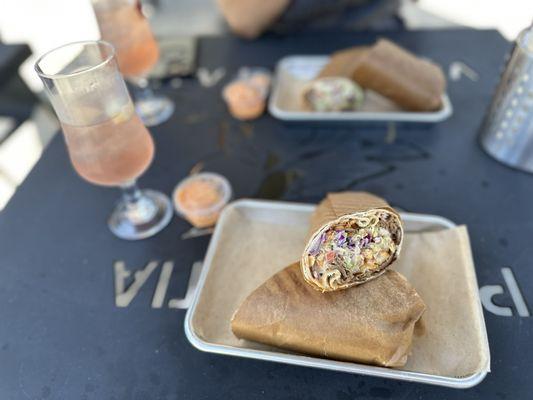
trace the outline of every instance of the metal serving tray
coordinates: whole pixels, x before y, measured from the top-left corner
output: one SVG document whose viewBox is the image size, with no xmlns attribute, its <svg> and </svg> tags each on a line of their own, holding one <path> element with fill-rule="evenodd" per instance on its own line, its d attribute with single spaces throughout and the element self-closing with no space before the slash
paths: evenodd
<svg viewBox="0 0 533 400">
<path fill-rule="evenodd" d="M 442 95 L 443 108 L 439 110 L 430 112 L 411 112 L 402 110 L 391 101 L 371 91 L 365 91 L 366 97 L 365 102 L 361 110 L 348 112 L 316 112 L 303 109 L 302 101 L 302 93 L 306 84 L 315 77 L 329 60 L 329 56 L 318 56 L 296 55 L 283 58 L 278 62 L 275 73 L 273 90 L 268 104 L 269 112 L 276 118 L 287 121 L 336 121 L 340 122 L 359 121 L 380 121 L 426 123 L 434 123 L 442 121 L 452 115 L 453 109 L 447 94 Z"/>
<path fill-rule="evenodd" d="M 239 200 L 226 207 L 219 220 L 209 246 L 195 296 L 185 318 L 185 332 L 188 339 L 199 350 L 215 353 L 352 373 L 459 388 L 468 388 L 481 382 L 489 370 L 490 360 L 487 337 L 474 269 L 470 267 L 463 278 L 469 281 L 474 292 L 470 298 L 471 319 L 478 321 L 476 335 L 479 339 L 478 350 L 484 357 L 476 373 L 460 377 L 446 376 L 403 369 L 394 369 L 325 359 L 298 354 L 256 343 L 238 340 L 230 331 L 230 317 L 246 296 L 275 272 L 300 257 L 309 225 L 309 218 L 316 206 L 293 203 L 252 200 Z M 456 227 L 454 223 L 442 217 L 408 213 L 401 213 L 407 235 L 414 232 L 439 231 Z M 262 250 L 269 245 L 274 251 L 267 250 L 270 257 L 264 257 Z M 251 269 L 241 274 L 245 268 Z"/>
</svg>

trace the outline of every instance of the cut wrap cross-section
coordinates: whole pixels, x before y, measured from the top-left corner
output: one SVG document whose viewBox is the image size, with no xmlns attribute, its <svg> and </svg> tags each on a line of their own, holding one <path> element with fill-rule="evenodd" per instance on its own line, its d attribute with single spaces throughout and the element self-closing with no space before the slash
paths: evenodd
<svg viewBox="0 0 533 400">
<path fill-rule="evenodd" d="M 382 199 L 367 193 L 359 192 L 331 193 L 318 205 L 311 222 L 311 235 L 305 248 L 300 263 L 305 280 L 318 290 L 325 291 L 332 291 L 346 288 L 363 283 L 382 274 L 389 265 L 399 256 L 403 237 L 403 229 L 399 215 Z"/>
</svg>

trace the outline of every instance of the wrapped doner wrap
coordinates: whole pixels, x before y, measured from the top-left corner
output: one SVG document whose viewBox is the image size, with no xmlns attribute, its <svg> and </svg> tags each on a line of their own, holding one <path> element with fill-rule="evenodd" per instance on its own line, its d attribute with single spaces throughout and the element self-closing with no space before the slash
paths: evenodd
<svg viewBox="0 0 533 400">
<path fill-rule="evenodd" d="M 318 206 L 311 219 L 310 236 L 300 261 L 301 269 L 305 280 L 315 288 L 321 291 L 333 291 L 346 288 L 366 282 L 382 274 L 389 265 L 399 256 L 403 237 L 403 227 L 399 216 L 383 199 L 364 192 L 330 193 Z"/>
<path fill-rule="evenodd" d="M 385 39 L 381 39 L 358 60 L 353 70 L 352 78 L 364 88 L 372 90 L 392 100 L 406 110 L 415 111 L 430 111 L 439 109 L 442 105 L 441 97 L 445 90 L 446 82 L 443 72 L 439 66 L 429 61 L 418 57 L 397 45 Z"/>
<path fill-rule="evenodd" d="M 298 263 L 294 263 L 273 276 L 249 295 L 234 314 L 231 323 L 231 329 L 237 337 L 316 356 L 393 367 L 404 366 L 410 351 L 414 327 L 425 309 L 425 305 L 415 290 L 403 276 L 396 271 L 388 270 L 379 278 L 362 285 L 339 291 L 322 293 L 314 289 L 303 280 Z"/>
<path fill-rule="evenodd" d="M 415 325 L 425 311 L 425 304 L 410 283 L 399 272 L 384 269 L 399 255 L 403 236 L 402 224 L 398 214 L 381 198 L 361 192 L 330 193 L 317 207 L 311 218 L 310 235 L 301 260 L 288 266 L 274 275 L 250 294 L 233 315 L 230 328 L 237 337 L 316 356 L 393 367 L 405 366 L 410 351 Z"/>
</svg>

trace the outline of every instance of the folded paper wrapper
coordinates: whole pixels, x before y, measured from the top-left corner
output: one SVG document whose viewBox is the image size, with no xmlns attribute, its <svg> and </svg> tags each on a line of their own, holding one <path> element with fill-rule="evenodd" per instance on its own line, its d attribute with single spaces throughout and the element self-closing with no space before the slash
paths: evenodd
<svg viewBox="0 0 533 400">
<path fill-rule="evenodd" d="M 339 50 L 331 55 L 330 60 L 322 69 L 316 78 L 335 77 L 343 77 L 353 79 L 353 74 L 357 64 L 366 53 L 369 47 L 359 46 L 343 50 Z"/>
<path fill-rule="evenodd" d="M 300 272 L 298 263 L 295 263 L 276 274 L 254 291 L 239 308 L 231 321 L 232 331 L 239 337 L 322 357 L 394 367 L 405 365 L 410 351 L 414 328 L 425 309 L 423 301 L 406 279 L 396 271 L 388 271 L 381 276 L 363 285 L 333 292 L 321 293 L 306 283 Z"/>
<path fill-rule="evenodd" d="M 418 111 L 430 111 L 439 109 L 442 105 L 441 97 L 445 90 L 446 81 L 443 72 L 439 66 L 429 61 L 420 58 L 391 42 L 385 39 L 380 39 L 366 54 L 356 66 L 353 75 L 354 80 L 365 88 L 371 89 L 392 100 L 407 110 Z"/>
<path fill-rule="evenodd" d="M 308 241 L 305 247 L 300 261 L 302 273 L 306 281 L 318 290 L 332 290 L 320 286 L 320 282 L 312 277 L 307 260 L 308 249 L 312 244 L 313 239 L 323 230 L 335 226 L 340 217 L 359 215 L 364 217 L 366 213 L 376 209 L 385 211 L 397 217 L 399 223 L 400 239 L 397 249 L 391 261 L 378 270 L 373 274 L 365 278 L 343 286 L 347 287 L 363 283 L 369 280 L 377 277 L 384 272 L 386 267 L 398 257 L 400 253 L 403 237 L 403 230 L 399 214 L 383 199 L 369 193 L 363 192 L 341 192 L 337 193 L 330 193 L 326 197 L 317 207 L 315 211 L 311 216 Z"/>
<path fill-rule="evenodd" d="M 405 232 L 401 258 L 390 267 L 404 275 L 424 300 L 427 309 L 422 318 L 425 334 L 413 336 L 411 355 L 402 370 L 453 377 L 464 377 L 487 369 L 489 358 L 482 318 L 480 314 L 476 283 L 468 235 L 465 226 L 432 232 L 414 233 Z M 235 311 L 252 292 L 269 278 L 299 257 L 307 239 L 308 226 L 299 225 L 289 229 L 284 225 L 251 219 L 232 208 L 226 215 L 224 227 L 198 302 L 192 322 L 192 328 L 199 337 L 208 342 L 228 346 L 279 352 L 287 351 L 266 345 L 237 338 L 231 331 L 230 320 Z"/>
</svg>

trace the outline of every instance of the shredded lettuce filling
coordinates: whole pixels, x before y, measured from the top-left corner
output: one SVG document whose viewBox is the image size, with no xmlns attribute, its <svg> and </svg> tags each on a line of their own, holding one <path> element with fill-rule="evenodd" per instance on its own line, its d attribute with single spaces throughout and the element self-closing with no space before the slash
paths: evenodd
<svg viewBox="0 0 533 400">
<path fill-rule="evenodd" d="M 315 279 L 320 279 L 327 271 L 338 270 L 344 280 L 351 276 L 375 271 L 393 256 L 397 247 L 395 239 L 388 230 L 379 223 L 385 221 L 391 216 L 386 213 L 382 213 L 371 221 L 366 220 L 359 223 L 353 220 L 347 220 L 321 233 L 312 244 L 308 252 L 308 259 L 312 274 Z"/>
</svg>

